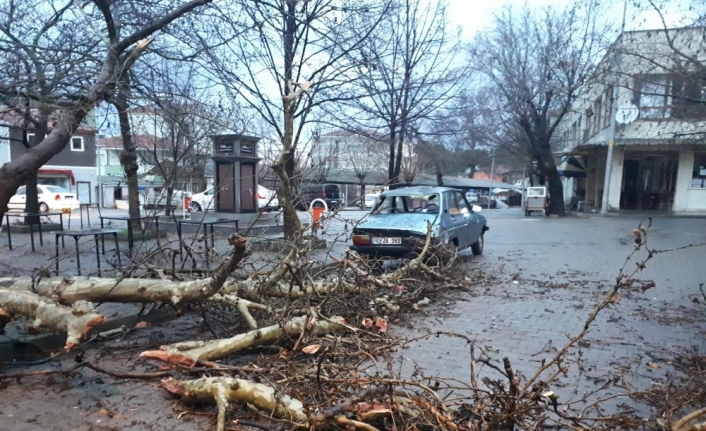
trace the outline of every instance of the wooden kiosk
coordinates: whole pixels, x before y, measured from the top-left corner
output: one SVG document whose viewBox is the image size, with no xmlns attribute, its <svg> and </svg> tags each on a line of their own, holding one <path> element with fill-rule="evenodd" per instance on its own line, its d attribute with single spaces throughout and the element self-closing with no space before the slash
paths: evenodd
<svg viewBox="0 0 706 431">
<path fill-rule="evenodd" d="M 216 191 L 215 212 L 232 213 L 253 213 L 258 211 L 257 186 L 257 165 L 260 160 L 257 156 L 257 144 L 260 138 L 236 134 L 213 135 L 214 151 L 213 159 L 215 164 L 215 182 L 214 186 Z"/>
</svg>

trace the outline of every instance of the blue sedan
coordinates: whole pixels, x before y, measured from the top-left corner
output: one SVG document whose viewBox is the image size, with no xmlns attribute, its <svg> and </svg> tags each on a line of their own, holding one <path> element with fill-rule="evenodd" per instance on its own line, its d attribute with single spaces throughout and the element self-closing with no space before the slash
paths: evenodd
<svg viewBox="0 0 706 431">
<path fill-rule="evenodd" d="M 353 244 L 351 248 L 360 254 L 370 256 L 403 257 L 421 251 L 424 245 L 427 233 L 427 221 L 431 224 L 432 245 L 437 246 L 451 246 L 458 250 L 470 247 L 474 255 L 480 255 L 483 250 L 485 232 L 489 229 L 485 217 L 480 214 L 480 207 L 470 205 L 461 191 L 445 187 L 418 186 L 398 189 L 382 193 L 377 199 L 369 216 L 354 229 L 352 236 Z"/>
</svg>

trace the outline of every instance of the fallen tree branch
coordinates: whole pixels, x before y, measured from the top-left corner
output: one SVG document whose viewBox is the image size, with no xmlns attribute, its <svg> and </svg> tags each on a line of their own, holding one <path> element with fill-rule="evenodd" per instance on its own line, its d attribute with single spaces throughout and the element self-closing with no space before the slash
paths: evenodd
<svg viewBox="0 0 706 431">
<path fill-rule="evenodd" d="M 105 321 L 105 317 L 94 310 L 93 304 L 83 301 L 78 301 L 69 307 L 57 304 L 32 292 L 18 291 L 0 288 L 0 333 L 4 330 L 4 326 L 15 316 L 19 315 L 34 318 L 34 323 L 28 328 L 31 333 L 35 332 L 40 328 L 44 328 L 59 332 L 65 332 L 67 336 L 65 348 L 69 349 L 81 341 L 93 327 Z"/>
<path fill-rule="evenodd" d="M 80 301 L 134 303 L 166 303 L 174 306 L 203 300 L 215 294 L 223 285 L 229 275 L 246 255 L 246 239 L 237 234 L 232 234 L 229 238 L 229 243 L 235 247 L 228 260 L 221 264 L 212 277 L 199 280 L 176 282 L 170 280 L 129 278 L 115 279 L 81 277 L 45 278 L 36 283 L 28 277 L 14 279 L 8 278 L 0 278 L 0 286 L 15 290 L 32 290 L 41 296 L 51 299 L 61 304 L 72 304 Z M 0 302 L 1 309 L 4 303 Z"/>
<path fill-rule="evenodd" d="M 277 394 L 271 386 L 247 380 L 228 377 L 206 377 L 194 380 L 180 381 L 171 378 L 163 380 L 161 384 L 170 393 L 179 397 L 183 402 L 194 403 L 214 400 L 218 408 L 217 431 L 225 431 L 225 418 L 228 402 L 239 402 L 245 404 L 250 404 L 276 418 L 300 422 L 306 420 L 303 404 L 298 400 L 287 395 Z"/>
<path fill-rule="evenodd" d="M 206 341 L 197 341 L 177 343 L 160 347 L 160 350 L 143 352 L 140 357 L 151 359 L 156 359 L 185 366 L 193 366 L 199 361 L 205 360 L 209 361 L 219 359 L 256 346 L 272 344 L 284 336 L 299 336 L 306 322 L 305 317 L 295 317 L 283 325 L 274 325 L 237 335 L 231 338 Z M 343 319 L 339 317 L 333 317 L 328 320 L 314 320 L 308 330 L 317 335 L 322 335 L 343 328 Z"/>
</svg>

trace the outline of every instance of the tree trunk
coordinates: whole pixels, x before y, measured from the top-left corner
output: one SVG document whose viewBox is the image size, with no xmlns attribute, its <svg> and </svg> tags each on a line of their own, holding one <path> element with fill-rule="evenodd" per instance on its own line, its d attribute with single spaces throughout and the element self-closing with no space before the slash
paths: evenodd
<svg viewBox="0 0 706 431">
<path fill-rule="evenodd" d="M 565 208 L 563 192 L 563 186 L 557 170 L 553 155 L 549 148 L 545 148 L 538 160 L 541 176 L 540 180 L 546 180 L 546 181 L 550 198 L 547 213 L 553 215 L 565 216 Z"/>
<path fill-rule="evenodd" d="M 441 168 L 440 163 L 436 162 L 435 165 L 437 184 L 439 186 L 444 186 L 443 179 L 443 173 Z"/>
<path fill-rule="evenodd" d="M 130 87 L 129 77 L 126 73 L 118 84 L 118 90 L 113 102 L 118 112 L 123 148 L 120 154 L 120 161 L 126 175 L 126 179 L 128 190 L 128 201 L 129 215 L 131 219 L 132 229 L 141 230 L 142 226 L 140 220 L 137 220 L 140 216 L 137 172 L 139 168 L 137 161 L 136 147 L 132 139 L 131 129 L 128 111 L 129 107 Z"/>
<path fill-rule="evenodd" d="M 167 190 L 166 194 L 165 213 L 166 216 L 171 216 L 172 214 L 172 208 L 171 204 L 173 199 L 174 191 L 172 186 L 167 186 L 166 190 Z M 181 202 L 181 205 L 183 205 L 183 202 Z"/>
<path fill-rule="evenodd" d="M 365 182 L 361 180 L 360 185 L 360 206 L 362 210 L 365 210 Z"/>
<path fill-rule="evenodd" d="M 37 187 L 38 183 L 38 176 L 37 171 L 33 171 L 27 178 L 25 185 L 26 201 L 24 211 L 31 213 L 39 213 L 38 191 Z M 25 224 L 36 224 L 40 223 L 40 218 L 35 216 L 33 217 L 25 217 Z"/>
</svg>

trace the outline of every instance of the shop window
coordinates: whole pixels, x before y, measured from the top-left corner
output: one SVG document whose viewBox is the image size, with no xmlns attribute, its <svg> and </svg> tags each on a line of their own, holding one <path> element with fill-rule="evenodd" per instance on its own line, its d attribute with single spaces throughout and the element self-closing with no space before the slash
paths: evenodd
<svg viewBox="0 0 706 431">
<path fill-rule="evenodd" d="M 693 167 L 691 184 L 691 188 L 706 188 L 706 152 L 697 152 L 694 156 L 694 163 Z"/>
</svg>

